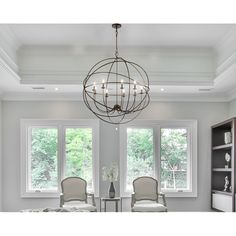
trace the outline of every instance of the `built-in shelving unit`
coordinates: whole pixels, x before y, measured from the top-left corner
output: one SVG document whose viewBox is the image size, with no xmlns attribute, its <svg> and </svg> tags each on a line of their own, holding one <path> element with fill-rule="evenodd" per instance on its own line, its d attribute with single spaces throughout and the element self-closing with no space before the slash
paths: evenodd
<svg viewBox="0 0 236 236">
<path fill-rule="evenodd" d="M 226 211 L 231 212 L 235 211 L 235 160 L 234 162 L 235 154 L 235 144 L 236 118 L 233 118 L 212 126 L 212 142 L 211 181 L 211 205 L 212 209 L 220 211 Z M 227 157 L 231 160 L 226 161 Z"/>
</svg>

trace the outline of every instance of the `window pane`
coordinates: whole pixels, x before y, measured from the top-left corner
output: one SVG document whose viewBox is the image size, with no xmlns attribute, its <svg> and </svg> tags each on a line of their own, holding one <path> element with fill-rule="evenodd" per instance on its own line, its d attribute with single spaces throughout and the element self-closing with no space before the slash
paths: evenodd
<svg viewBox="0 0 236 236">
<path fill-rule="evenodd" d="M 29 185 L 28 186 L 29 190 L 57 190 L 58 187 L 57 164 L 58 166 L 57 157 L 58 135 L 57 128 L 31 128 L 31 135 L 30 154 L 29 167 L 28 169 L 29 173 L 28 177 L 29 181 Z"/>
<path fill-rule="evenodd" d="M 183 128 L 162 128 L 161 131 L 161 188 L 167 190 L 184 189 L 188 189 L 187 178 L 187 130 Z"/>
<path fill-rule="evenodd" d="M 88 189 L 92 189 L 92 134 L 92 129 L 90 128 L 67 128 L 66 131 L 66 160 L 65 175 L 66 177 L 73 176 L 77 176 L 82 178 L 86 180 Z"/>
<path fill-rule="evenodd" d="M 136 128 L 128 128 L 127 131 L 127 183 L 127 187 L 126 185 L 127 190 L 131 190 L 132 188 L 132 183 L 135 178 L 142 176 L 153 176 L 154 174 L 154 168 L 153 145 L 153 131 L 152 129 Z"/>
</svg>

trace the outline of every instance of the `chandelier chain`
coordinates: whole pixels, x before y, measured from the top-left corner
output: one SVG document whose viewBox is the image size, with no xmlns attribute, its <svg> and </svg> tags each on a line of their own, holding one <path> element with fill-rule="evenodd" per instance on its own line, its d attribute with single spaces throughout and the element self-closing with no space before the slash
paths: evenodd
<svg viewBox="0 0 236 236">
<path fill-rule="evenodd" d="M 116 47 L 115 52 L 115 56 L 117 59 L 119 54 L 118 51 L 118 31 L 116 26 Z"/>
</svg>

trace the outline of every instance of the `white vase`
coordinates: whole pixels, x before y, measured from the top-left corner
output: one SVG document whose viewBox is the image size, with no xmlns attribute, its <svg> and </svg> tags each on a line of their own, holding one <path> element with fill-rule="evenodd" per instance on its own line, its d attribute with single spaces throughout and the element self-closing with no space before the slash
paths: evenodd
<svg viewBox="0 0 236 236">
<path fill-rule="evenodd" d="M 224 140 L 225 144 L 227 144 L 231 143 L 231 132 L 225 132 L 224 135 Z"/>
</svg>

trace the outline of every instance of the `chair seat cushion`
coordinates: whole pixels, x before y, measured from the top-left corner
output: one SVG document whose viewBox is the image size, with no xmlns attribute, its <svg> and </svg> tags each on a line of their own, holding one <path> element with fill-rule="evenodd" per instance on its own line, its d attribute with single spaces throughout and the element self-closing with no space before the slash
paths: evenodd
<svg viewBox="0 0 236 236">
<path fill-rule="evenodd" d="M 92 205 L 87 203 L 75 202 L 71 203 L 73 202 L 70 202 L 65 204 L 64 203 L 63 208 L 75 208 L 79 209 L 83 211 L 90 211 L 92 212 L 97 211 L 96 207 Z"/>
<path fill-rule="evenodd" d="M 167 211 L 167 207 L 166 207 L 162 204 L 152 201 L 137 201 L 134 205 L 132 209 L 132 211 L 137 212 L 165 212 Z"/>
</svg>

